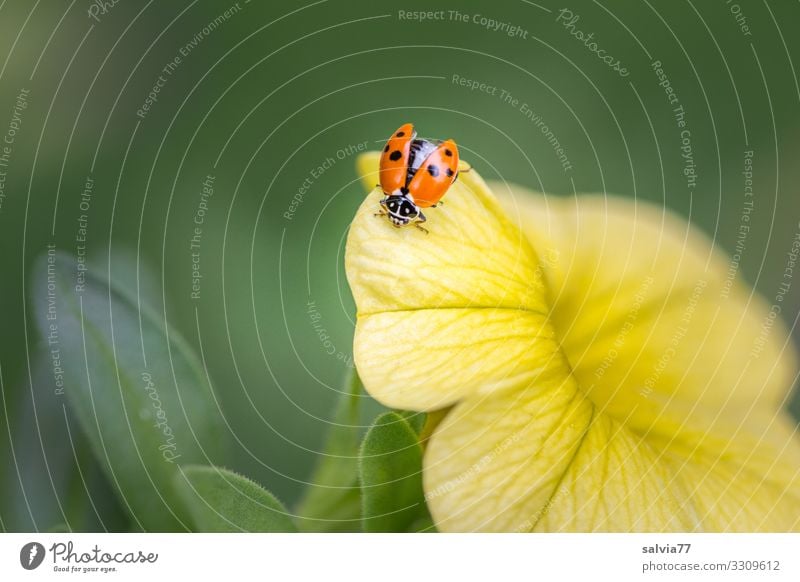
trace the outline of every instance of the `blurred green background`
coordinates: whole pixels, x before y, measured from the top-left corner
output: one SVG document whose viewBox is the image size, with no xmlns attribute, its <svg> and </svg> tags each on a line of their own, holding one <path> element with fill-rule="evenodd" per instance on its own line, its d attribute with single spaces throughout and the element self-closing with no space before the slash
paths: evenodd
<svg viewBox="0 0 800 582">
<path fill-rule="evenodd" d="M 744 152 L 753 151 L 753 212 L 737 276 L 770 298 L 774 297 L 800 217 L 800 91 L 795 67 L 800 45 L 792 25 L 800 20 L 798 3 L 728 2 L 501 2 L 185 2 L 39 2 L 10 0 L 0 3 L 0 135 L 17 125 L 6 164 L 0 210 L 0 372 L 2 376 L 0 516 L 3 530 L 45 530 L 67 521 L 75 529 L 132 528 L 71 417 L 56 396 L 39 357 L 41 338 L 33 316 L 46 308 L 46 291 L 35 284 L 37 259 L 51 243 L 64 253 L 77 253 L 80 215 L 87 215 L 87 250 L 97 275 L 105 275 L 110 256 L 112 280 L 136 294 L 137 252 L 141 295 L 202 357 L 225 416 L 228 452 L 215 460 L 260 482 L 289 504 L 297 500 L 317 458 L 343 377 L 351 364 L 354 306 L 344 277 L 343 253 L 348 224 L 364 194 L 354 170 L 355 148 L 377 149 L 396 126 L 411 120 L 423 137 L 456 139 L 463 155 L 486 178 L 513 181 L 554 196 L 593 191 L 622 194 L 669 207 L 700 226 L 728 253 L 735 251 L 744 201 Z M 688 187 L 673 108 L 652 65 L 659 60 L 685 113 L 697 176 L 696 187 Z M 625 77 L 614 71 L 572 33 L 581 30 L 629 71 Z M 540 116 L 564 150 L 570 166 L 566 171 L 545 134 L 526 115 L 523 105 Z M 800 287 L 793 287 L 783 305 L 782 318 L 794 327 L 800 308 Z M 203 219 L 200 247 L 193 263 L 191 242 L 199 209 Z M 66 519 L 60 503 L 68 497 L 90 511 L 77 510 Z M 93 181 L 90 206 L 80 208 L 87 177 Z M 192 298 L 193 270 L 201 272 L 200 298 Z M 487 84 L 484 91 L 459 84 L 459 78 Z M 207 176 L 213 176 L 213 195 L 202 196 Z M 417 11 L 437 11 L 436 18 L 419 21 Z M 369 402 L 364 423 L 381 407 Z M 143 109 L 154 87 L 156 100 Z M 800 415 L 800 399 L 789 404 Z"/>
</svg>

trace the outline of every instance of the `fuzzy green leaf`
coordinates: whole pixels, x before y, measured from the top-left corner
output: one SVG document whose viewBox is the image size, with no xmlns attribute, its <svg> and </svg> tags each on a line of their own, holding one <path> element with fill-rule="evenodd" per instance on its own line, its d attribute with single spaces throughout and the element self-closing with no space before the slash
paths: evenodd
<svg viewBox="0 0 800 582">
<path fill-rule="evenodd" d="M 196 532 L 295 532 L 296 528 L 287 510 L 272 494 L 251 480 L 225 469 L 208 466 L 188 466 L 180 468 L 182 474 L 176 475 L 176 486 L 191 514 Z"/>
<path fill-rule="evenodd" d="M 427 523 L 428 510 L 425 503 L 422 482 L 422 451 L 416 431 L 403 416 L 395 412 L 388 412 L 378 417 L 365 436 L 360 452 L 360 477 L 363 501 L 363 527 L 366 532 L 402 532 L 416 529 L 416 523 Z"/>
<path fill-rule="evenodd" d="M 423 412 L 396 410 L 393 412 L 396 412 L 406 420 L 415 433 L 419 435 L 424 427 L 427 419 L 427 413 Z"/>
<path fill-rule="evenodd" d="M 173 486 L 178 463 L 206 463 L 221 458 L 225 440 L 224 424 L 207 376 L 190 346 L 173 329 L 164 327 L 163 318 L 129 297 L 126 290 L 97 277 L 69 255 L 57 253 L 42 258 L 35 266 L 32 290 L 39 329 L 48 346 L 53 365 L 57 362 L 64 378 L 63 391 L 54 392 L 53 397 L 66 400 L 87 437 L 95 455 L 133 520 L 133 527 L 147 530 L 166 531 L 187 529 L 186 513 Z"/>
<path fill-rule="evenodd" d="M 14 410 L 8 413 L 0 401 L 0 414 L 8 418 L 15 454 L 0 469 L 3 493 L 2 523 L 7 531 L 28 531 L 49 530 L 57 524 L 62 524 L 67 530 L 88 531 L 127 529 L 127 516 L 122 511 L 89 448 L 88 443 L 74 415 L 70 411 L 63 396 L 59 398 L 54 392 L 57 387 L 50 352 L 45 346 L 37 346 L 31 358 L 30 375 L 24 373 L 15 389 L 19 397 Z"/>
</svg>

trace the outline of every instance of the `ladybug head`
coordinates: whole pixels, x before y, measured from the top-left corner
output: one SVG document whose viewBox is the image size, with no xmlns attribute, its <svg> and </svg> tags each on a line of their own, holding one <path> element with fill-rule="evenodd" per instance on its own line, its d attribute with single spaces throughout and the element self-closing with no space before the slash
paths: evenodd
<svg viewBox="0 0 800 582">
<path fill-rule="evenodd" d="M 381 203 L 386 209 L 390 222 L 398 227 L 408 225 L 410 221 L 418 217 L 420 213 L 419 209 L 407 195 L 401 194 L 396 195 L 391 195 L 382 200 Z"/>
</svg>

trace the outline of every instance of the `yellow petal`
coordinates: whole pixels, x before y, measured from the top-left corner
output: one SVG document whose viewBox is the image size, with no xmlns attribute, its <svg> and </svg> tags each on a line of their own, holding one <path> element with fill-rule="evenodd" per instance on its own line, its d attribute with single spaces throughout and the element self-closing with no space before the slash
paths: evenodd
<svg viewBox="0 0 800 582">
<path fill-rule="evenodd" d="M 552 377 L 536 387 L 498 391 L 490 396 L 477 396 L 463 400 L 441 422 L 429 443 L 424 460 L 423 476 L 427 502 L 437 527 L 442 531 L 528 531 L 525 521 L 545 506 L 571 463 L 593 416 L 592 407 L 579 392 L 572 377 Z"/>
<path fill-rule="evenodd" d="M 346 247 L 345 264 L 349 283 L 360 315 L 379 312 L 417 309 L 481 307 L 519 309 L 547 312 L 543 282 L 537 274 L 538 261 L 527 240 L 511 223 L 479 175 L 474 171 L 462 175 L 443 198 L 444 206 L 425 210 L 427 234 L 412 226 L 396 229 L 384 216 L 376 216 L 383 193 L 377 187 L 366 197 L 351 225 Z"/>
<path fill-rule="evenodd" d="M 705 292 L 725 284 L 726 263 L 700 235 L 685 235 L 686 223 L 615 198 L 580 197 L 575 201 L 529 199 L 517 189 L 515 198 L 506 200 L 510 214 L 518 213 L 536 249 L 544 257 L 543 270 L 555 301 L 551 317 L 575 375 L 567 380 L 536 381 L 534 393 L 523 388 L 463 399 L 436 429 L 426 452 L 424 475 L 429 508 L 441 531 L 797 531 L 800 526 L 800 450 L 794 425 L 778 408 L 778 400 L 785 396 L 795 369 L 793 352 L 783 348 L 786 332 L 775 324 L 772 339 L 762 346 L 770 361 L 755 360 L 748 371 L 742 355 L 769 311 L 758 297 L 746 298 L 740 284 L 729 285 L 725 303 Z M 556 412 L 584 420 L 563 405 L 563 394 L 571 382 L 592 414 L 579 441 L 572 432 L 581 421 L 565 422 Z M 719 302 L 723 318 L 710 319 L 705 315 Z M 696 352 L 697 361 L 678 356 L 680 348 Z M 720 373 L 708 364 L 722 361 L 728 367 Z M 670 346 L 676 350 L 667 360 L 662 356 Z M 653 385 L 642 393 L 646 381 Z"/>
<path fill-rule="evenodd" d="M 532 385 L 544 374 L 556 374 L 562 378 L 569 374 L 565 360 L 559 360 L 560 368 L 554 366 L 552 360 L 558 349 L 551 326 L 547 325 L 546 316 L 529 311 L 483 308 L 451 308 L 385 312 L 359 316 L 354 341 L 354 356 L 360 376 L 370 394 L 386 406 L 403 409 L 430 411 L 449 406 L 469 394 L 485 394 L 504 388 Z"/>
<path fill-rule="evenodd" d="M 673 439 L 678 430 L 693 444 L 697 432 L 713 431 L 729 437 L 744 425 L 760 433 L 761 411 L 775 411 L 781 406 L 797 375 L 797 356 L 780 319 L 773 319 L 763 299 L 728 277 L 730 260 L 714 250 L 709 240 L 687 222 L 656 206 L 615 197 L 584 194 L 576 198 L 544 197 L 513 186 L 513 195 L 501 198 L 511 215 L 516 216 L 536 248 L 546 249 L 548 260 L 542 263 L 554 303 L 552 313 L 555 330 L 581 387 L 602 410 L 643 434 L 661 433 L 661 437 Z"/>
<path fill-rule="evenodd" d="M 468 393 L 491 390 L 535 377 L 538 358 L 557 349 L 546 316 L 548 309 L 538 260 L 525 237 L 512 225 L 479 175 L 475 171 L 463 174 L 444 197 L 444 206 L 426 210 L 428 235 L 412 226 L 397 229 L 384 216 L 375 216 L 382 193 L 378 187 L 367 196 L 350 227 L 345 258 L 346 272 L 357 307 L 354 356 L 359 373 L 369 393 L 386 405 L 421 411 L 448 405 Z M 377 158 L 373 156 L 360 158 L 359 165 L 374 164 Z M 376 164 L 368 175 L 373 183 L 378 170 Z"/>
<path fill-rule="evenodd" d="M 372 191 L 379 183 L 379 175 L 378 170 L 381 153 L 377 151 L 370 151 L 359 155 L 356 159 L 356 168 L 357 172 L 360 177 L 366 192 Z"/>
<path fill-rule="evenodd" d="M 640 436 L 607 415 L 603 415 L 586 399 L 571 376 L 559 381 L 552 376 L 527 389 L 506 390 L 462 400 L 438 426 L 426 450 L 423 470 L 426 501 L 440 531 L 534 531 L 563 532 L 609 531 L 796 531 L 800 526 L 800 486 L 784 479 L 765 466 L 776 458 L 758 458 L 758 449 L 745 454 L 733 440 L 731 450 L 719 449 L 717 454 L 696 453 L 684 456 Z M 789 467 L 796 474 L 797 464 Z"/>
<path fill-rule="evenodd" d="M 725 278 L 726 264 L 702 237 L 685 231 L 685 223 L 624 201 L 583 196 L 571 201 L 516 196 L 508 205 L 543 260 L 504 215 L 485 184 L 473 171 L 451 189 L 444 207 L 428 211 L 430 236 L 411 228 L 397 230 L 374 214 L 381 192 L 373 190 L 354 221 L 348 241 L 346 268 L 358 309 L 355 343 L 356 364 L 369 393 L 388 406 L 417 410 L 453 407 L 432 432 L 424 460 L 424 481 L 428 505 L 442 531 L 620 531 L 751 530 L 784 531 L 798 529 L 800 447 L 790 423 L 777 409 L 796 367 L 793 354 L 780 345 L 786 331 L 775 325 L 759 345 L 759 355 L 774 362 L 770 369 L 756 357 L 744 367 L 742 352 L 767 313 L 765 305 Z M 375 183 L 378 156 L 368 154 L 358 162 L 368 188 Z M 713 297 L 724 290 L 726 306 Z"/>
<path fill-rule="evenodd" d="M 504 391 L 484 400 L 468 399 L 460 403 L 439 426 L 426 452 L 424 470 L 426 498 L 438 528 L 443 531 L 657 531 L 693 529 L 697 521 L 690 504 L 685 511 L 677 511 L 685 495 L 680 482 L 673 486 L 669 469 L 655 462 L 657 454 L 615 421 L 599 414 L 579 390 L 573 377 L 560 381 L 552 381 L 528 390 Z"/>
</svg>

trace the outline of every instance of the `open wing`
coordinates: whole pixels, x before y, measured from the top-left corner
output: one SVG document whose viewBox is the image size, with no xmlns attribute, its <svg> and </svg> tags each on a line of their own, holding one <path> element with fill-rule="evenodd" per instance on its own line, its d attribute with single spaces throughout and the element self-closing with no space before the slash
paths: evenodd
<svg viewBox="0 0 800 582">
<path fill-rule="evenodd" d="M 414 198 L 415 203 L 422 208 L 436 205 L 450 186 L 455 180 L 457 175 L 459 158 L 457 146 L 453 140 L 447 140 L 438 146 L 424 161 L 410 182 L 408 188 Z"/>
</svg>

